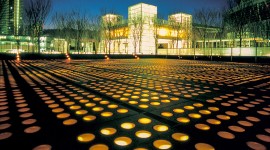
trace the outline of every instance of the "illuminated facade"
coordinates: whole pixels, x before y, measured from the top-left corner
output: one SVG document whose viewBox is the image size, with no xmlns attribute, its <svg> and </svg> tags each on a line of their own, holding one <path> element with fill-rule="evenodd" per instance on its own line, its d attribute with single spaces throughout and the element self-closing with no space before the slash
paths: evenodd
<svg viewBox="0 0 270 150">
<path fill-rule="evenodd" d="M 3 11 L 1 15 L 2 15 L 2 19 L 0 25 L 0 34 L 3 35 L 18 35 L 20 34 L 20 30 L 22 23 L 23 4 L 23 0 L 7 0 L 3 2 L 5 3 L 4 4 Z"/>
<path fill-rule="evenodd" d="M 157 7 L 149 4 L 139 3 L 128 8 L 128 20 L 124 21 L 120 19 L 121 21 L 116 22 L 114 18 L 124 18 L 117 15 L 107 14 L 102 17 L 105 22 L 111 20 L 114 25 L 118 23 L 121 25 L 117 25 L 110 29 L 107 28 L 105 32 L 106 33 L 110 32 L 111 39 L 105 38 L 103 37 L 101 49 L 109 49 L 111 54 L 157 54 L 157 49 L 162 48 L 166 48 L 175 49 L 184 48 L 189 48 L 191 45 L 191 41 L 189 38 L 192 28 L 192 16 L 188 14 L 183 13 L 179 13 L 168 16 L 168 21 L 164 20 L 158 20 L 157 15 Z M 100 53 L 108 53 L 108 51 L 100 51 Z"/>
</svg>

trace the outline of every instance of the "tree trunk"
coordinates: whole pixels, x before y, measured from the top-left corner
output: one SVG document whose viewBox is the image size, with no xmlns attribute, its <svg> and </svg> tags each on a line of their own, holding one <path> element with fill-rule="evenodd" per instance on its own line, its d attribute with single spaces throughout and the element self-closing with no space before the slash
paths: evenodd
<svg viewBox="0 0 270 150">
<path fill-rule="evenodd" d="M 41 47 L 40 44 L 41 43 L 40 39 L 40 35 L 38 35 L 38 54 L 40 54 Z"/>
</svg>

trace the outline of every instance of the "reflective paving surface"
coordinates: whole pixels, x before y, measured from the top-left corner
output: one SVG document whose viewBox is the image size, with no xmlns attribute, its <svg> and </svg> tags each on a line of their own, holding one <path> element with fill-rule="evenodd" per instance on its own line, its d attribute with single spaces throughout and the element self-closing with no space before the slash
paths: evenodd
<svg viewBox="0 0 270 150">
<path fill-rule="evenodd" d="M 230 63 L 158 59 L 126 59 L 122 60 L 73 60 L 69 61 L 59 60 L 34 60 L 12 61 L 1 61 L 0 78 L 0 150 L 10 150 L 16 148 L 34 150 L 47 150 L 51 149 L 60 150 L 83 150 L 132 149 L 138 150 L 153 149 L 196 149 L 200 150 L 227 149 L 270 149 L 270 66 L 259 64 Z"/>
</svg>

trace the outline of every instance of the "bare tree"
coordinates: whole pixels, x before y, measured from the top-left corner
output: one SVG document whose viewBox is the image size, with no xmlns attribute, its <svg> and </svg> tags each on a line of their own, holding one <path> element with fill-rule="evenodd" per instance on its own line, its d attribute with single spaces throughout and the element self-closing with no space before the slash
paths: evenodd
<svg viewBox="0 0 270 150">
<path fill-rule="evenodd" d="M 203 40 L 203 47 L 206 48 L 206 39 L 210 40 L 209 39 L 213 33 L 213 30 L 212 30 L 215 25 L 216 21 L 217 11 L 215 10 L 203 8 L 201 9 L 195 10 L 194 19 L 194 23 L 198 24 L 197 28 L 195 29 L 199 34 Z"/>
<path fill-rule="evenodd" d="M 169 19 L 169 23 L 172 28 L 171 35 L 172 33 L 172 38 L 173 48 L 177 48 L 178 50 L 179 44 L 180 35 L 182 28 L 182 22 L 178 20 L 177 19 L 173 14 Z M 175 47 L 175 43 L 176 41 L 176 45 Z"/>
<path fill-rule="evenodd" d="M 270 20 L 269 19 L 264 21 L 263 21 L 261 25 L 261 31 L 260 32 L 263 38 L 267 41 L 266 44 L 268 46 L 270 46 L 269 44 L 270 36 Z"/>
<path fill-rule="evenodd" d="M 216 12 L 214 18 L 214 27 L 218 27 L 216 28 L 217 30 L 217 37 L 220 41 L 220 44 L 222 40 L 225 36 L 225 28 L 226 30 L 225 25 L 226 25 L 225 22 L 225 17 L 227 9 L 228 8 L 223 7 L 225 8 L 219 9 L 221 10 L 216 10 Z M 219 46 L 220 48 L 220 45 Z"/>
<path fill-rule="evenodd" d="M 122 22 L 124 21 L 117 23 L 114 27 L 114 36 L 117 44 L 118 52 L 119 54 L 120 52 L 121 42 L 122 40 L 127 38 L 128 28 L 125 26 L 127 26 L 126 22 Z"/>
<path fill-rule="evenodd" d="M 155 16 L 154 16 L 152 20 L 153 26 L 152 30 L 153 28 L 153 34 L 155 42 L 155 53 L 157 56 L 158 52 L 158 40 L 159 36 L 158 33 L 160 29 L 162 24 L 162 20 L 161 17 Z"/>
<path fill-rule="evenodd" d="M 71 28 L 73 23 L 72 21 L 72 17 L 70 12 L 57 12 L 53 15 L 52 20 L 52 24 L 53 24 L 56 31 L 54 34 L 55 37 L 61 38 L 66 40 L 67 44 L 67 53 L 70 53 L 70 47 L 71 41 L 74 36 L 74 33 L 73 33 Z M 59 42 L 58 44 L 60 44 Z M 63 46 L 64 48 L 64 45 Z"/>
<path fill-rule="evenodd" d="M 134 16 L 130 18 L 129 19 L 131 26 L 131 33 L 133 41 L 134 51 L 135 56 L 137 53 L 137 48 L 139 48 L 138 51 L 139 52 L 141 51 L 142 35 L 143 31 L 143 27 L 145 19 L 140 15 L 138 16 Z"/>
<path fill-rule="evenodd" d="M 101 28 L 102 36 L 104 40 L 105 44 L 104 43 L 106 52 L 107 54 L 107 47 L 108 49 L 109 56 L 111 52 L 111 44 L 113 40 L 114 36 L 113 38 L 113 31 L 115 27 L 116 23 L 117 25 L 121 19 L 122 18 L 118 15 L 114 15 L 116 14 L 112 12 L 114 11 L 110 11 L 109 14 L 106 10 L 102 12 L 103 15 L 101 19 Z"/>
<path fill-rule="evenodd" d="M 38 49 L 38 53 L 40 53 L 40 44 L 41 42 L 40 37 L 42 36 L 44 23 L 45 23 L 49 13 L 50 13 L 52 4 L 52 1 L 50 0 L 27 0 L 25 8 L 25 14 L 28 26 L 30 29 L 30 35 L 32 35 L 32 37 L 36 37 L 37 39 Z"/>
<path fill-rule="evenodd" d="M 72 29 L 74 33 L 75 45 L 75 49 L 79 50 L 78 51 L 79 54 L 80 50 L 82 50 L 83 46 L 81 45 L 82 39 L 86 34 L 85 34 L 87 29 L 89 25 L 89 17 L 85 14 L 87 13 L 81 13 L 78 11 L 73 11 L 71 14 L 71 29 Z"/>
<path fill-rule="evenodd" d="M 246 7 L 247 5 L 236 0 L 228 0 L 228 10 L 226 16 L 226 20 L 228 27 L 229 28 L 231 33 L 235 33 L 234 37 L 239 38 L 239 44 L 241 48 L 242 46 L 242 42 L 243 38 L 248 30 L 247 25 L 249 22 L 249 18 L 248 11 L 243 11 Z"/>
<path fill-rule="evenodd" d="M 101 26 L 101 21 L 100 17 L 93 16 L 92 18 L 91 16 L 89 27 L 89 32 L 88 34 L 90 35 L 88 35 L 91 40 L 92 38 L 93 44 L 93 50 L 96 55 L 97 53 L 97 52 L 99 49 L 98 50 L 99 46 L 99 45 L 101 41 L 101 29 L 100 24 Z"/>
</svg>

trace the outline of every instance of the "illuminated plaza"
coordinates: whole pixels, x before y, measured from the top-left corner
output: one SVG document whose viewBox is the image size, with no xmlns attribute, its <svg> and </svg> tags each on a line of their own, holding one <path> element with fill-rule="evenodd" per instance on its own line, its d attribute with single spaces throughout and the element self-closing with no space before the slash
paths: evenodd
<svg viewBox="0 0 270 150">
<path fill-rule="evenodd" d="M 200 150 L 227 149 L 268 149 L 270 140 L 270 124 L 269 120 L 270 110 L 270 72 L 269 65 L 240 63 L 197 61 L 170 59 L 101 59 L 97 60 L 23 60 L 19 61 L 11 60 L 1 61 L 0 92 L 0 140 L 1 150 L 20 149 L 46 150 L 53 149 L 81 150 L 132 149 L 136 150 L 155 149 L 196 149 Z"/>
</svg>

